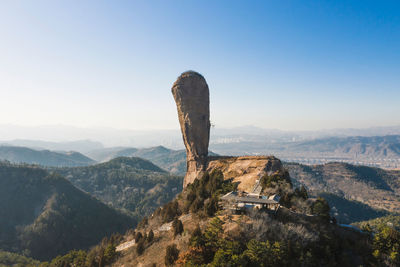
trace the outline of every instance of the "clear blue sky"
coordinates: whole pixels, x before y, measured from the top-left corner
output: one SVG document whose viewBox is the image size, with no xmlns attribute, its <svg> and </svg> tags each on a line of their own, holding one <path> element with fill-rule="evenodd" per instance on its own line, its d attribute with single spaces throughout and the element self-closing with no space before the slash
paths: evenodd
<svg viewBox="0 0 400 267">
<path fill-rule="evenodd" d="M 326 128 L 385 126 L 400 125 L 400 1 L 156 1 L 9 1 L 0 2 L 0 124 L 36 125 L 59 124 L 89 127 L 98 126 L 133 129 L 171 129 L 179 127 L 174 103 L 170 89 L 177 76 L 185 70 L 196 70 L 204 75 L 210 87 L 211 105 L 211 120 L 218 127 L 231 127 L 245 125 L 292 130 L 310 130 Z"/>
</svg>

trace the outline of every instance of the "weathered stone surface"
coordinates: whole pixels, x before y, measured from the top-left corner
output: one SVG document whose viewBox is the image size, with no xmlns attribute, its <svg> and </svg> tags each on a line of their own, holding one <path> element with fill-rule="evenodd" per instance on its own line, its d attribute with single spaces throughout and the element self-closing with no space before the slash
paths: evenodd
<svg viewBox="0 0 400 267">
<path fill-rule="evenodd" d="M 211 172 L 217 169 L 222 171 L 225 179 L 232 179 L 232 182 L 238 182 L 238 189 L 242 191 L 253 192 L 257 183 L 260 178 L 266 174 L 270 175 L 276 172 L 283 171 L 284 168 L 280 160 L 272 156 L 244 156 L 240 157 L 209 157 L 206 171 Z"/>
<path fill-rule="evenodd" d="M 184 187 L 188 184 L 193 182 L 196 178 L 200 177 L 206 168 L 210 133 L 209 106 L 209 88 L 203 76 L 198 73 L 192 71 L 188 71 L 181 74 L 172 87 L 172 93 L 177 105 L 178 115 L 187 155 L 187 172 L 184 181 Z"/>
</svg>

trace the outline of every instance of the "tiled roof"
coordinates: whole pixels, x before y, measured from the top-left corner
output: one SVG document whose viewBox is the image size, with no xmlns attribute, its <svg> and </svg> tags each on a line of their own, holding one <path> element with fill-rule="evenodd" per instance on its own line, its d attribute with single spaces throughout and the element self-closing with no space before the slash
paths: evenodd
<svg viewBox="0 0 400 267">
<path fill-rule="evenodd" d="M 270 199 L 263 199 L 251 197 L 243 197 L 237 196 L 237 194 L 235 192 L 231 192 L 221 197 L 221 199 L 226 200 L 230 200 L 238 202 L 248 203 L 265 204 L 278 204 L 278 202 L 274 200 Z"/>
</svg>

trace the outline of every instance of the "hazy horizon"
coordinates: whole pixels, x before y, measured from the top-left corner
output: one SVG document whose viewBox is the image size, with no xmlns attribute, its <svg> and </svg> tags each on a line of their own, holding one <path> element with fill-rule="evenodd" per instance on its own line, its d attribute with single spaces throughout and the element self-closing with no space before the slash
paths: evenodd
<svg viewBox="0 0 400 267">
<path fill-rule="evenodd" d="M 95 142 L 99 142 L 105 147 L 125 146 L 128 147 L 149 147 L 161 145 L 174 149 L 180 149 L 184 148 L 180 129 L 153 129 L 141 130 L 119 129 L 108 127 L 80 127 L 63 125 L 21 126 L 0 124 L 0 143 L 8 143 L 14 141 L 22 141 L 17 144 L 24 146 L 33 147 L 29 142 L 25 144 L 23 141 L 53 142 L 57 143 L 82 141 L 87 140 Z M 211 128 L 210 145 L 227 142 L 236 142 L 249 140 L 267 143 L 308 140 L 326 137 L 369 136 L 400 135 L 400 126 L 359 128 L 346 128 L 324 129 L 313 131 L 287 131 L 283 130 L 262 128 L 249 125 L 245 126 L 228 128 L 216 127 Z"/>
<path fill-rule="evenodd" d="M 61 128 L 65 127 L 69 128 L 86 129 L 107 129 L 121 131 L 149 132 L 152 131 L 181 131 L 179 126 L 172 128 L 123 128 L 108 126 L 81 126 L 66 124 L 58 123 L 60 124 L 52 124 L 26 125 L 10 123 L 0 123 L 0 127 L 6 127 L 31 128 L 36 128 L 57 127 Z M 380 128 L 395 128 L 400 127 L 400 122 L 399 124 L 387 125 L 373 125 L 366 127 L 333 127 L 327 128 L 305 129 L 291 129 L 271 128 L 259 126 L 251 124 L 246 124 L 238 125 L 227 127 L 219 127 L 213 126 L 210 130 L 217 129 L 224 129 L 222 130 L 231 129 L 252 129 L 250 128 L 270 131 L 293 132 L 317 132 L 321 131 L 342 130 L 352 129 L 356 130 L 360 130 Z"/>
</svg>

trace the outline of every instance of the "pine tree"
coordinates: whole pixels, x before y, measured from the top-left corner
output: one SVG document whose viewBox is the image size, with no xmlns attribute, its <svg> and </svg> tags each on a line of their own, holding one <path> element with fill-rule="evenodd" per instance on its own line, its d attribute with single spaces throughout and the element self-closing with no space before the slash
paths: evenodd
<svg viewBox="0 0 400 267">
<path fill-rule="evenodd" d="M 175 218 L 172 224 L 173 231 L 174 233 L 174 237 L 175 237 L 183 232 L 183 226 L 182 221 L 177 218 Z"/>
<path fill-rule="evenodd" d="M 165 263 L 166 266 L 172 266 L 178 258 L 179 254 L 179 250 L 177 248 L 176 244 L 172 244 L 174 245 L 170 245 L 166 248 Z"/>
</svg>

